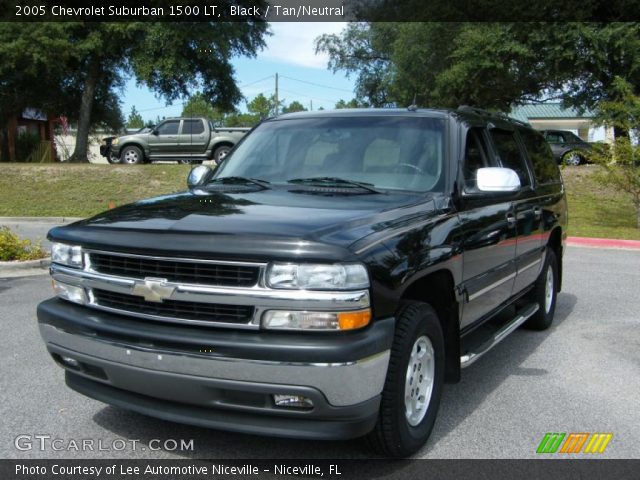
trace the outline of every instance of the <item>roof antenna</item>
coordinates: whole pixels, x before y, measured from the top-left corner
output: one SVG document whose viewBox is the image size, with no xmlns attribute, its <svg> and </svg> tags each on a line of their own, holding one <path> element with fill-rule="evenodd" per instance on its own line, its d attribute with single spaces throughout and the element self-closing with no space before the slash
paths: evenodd
<svg viewBox="0 0 640 480">
<path fill-rule="evenodd" d="M 418 107 L 417 108 L 416 99 L 417 94 L 415 92 L 414 94 L 413 100 L 412 104 L 407 107 L 407 110 L 410 111 L 416 111 Z"/>
</svg>

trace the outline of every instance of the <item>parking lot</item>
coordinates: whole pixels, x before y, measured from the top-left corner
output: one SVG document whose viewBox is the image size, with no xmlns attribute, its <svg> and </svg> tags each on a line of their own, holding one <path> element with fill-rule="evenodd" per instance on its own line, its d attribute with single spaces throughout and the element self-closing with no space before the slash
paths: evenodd
<svg viewBox="0 0 640 480">
<path fill-rule="evenodd" d="M 640 299 L 640 251 L 610 250 L 570 247 L 565 257 L 564 288 L 558 299 L 554 327 L 544 332 L 518 330 L 486 356 L 463 372 L 460 384 L 446 386 L 434 431 L 427 445 L 415 456 L 427 458 L 532 458 L 545 432 L 612 432 L 613 438 L 602 456 L 606 458 L 640 458 Z M 62 370 L 50 359 L 38 334 L 35 313 L 36 303 L 52 295 L 47 275 L 0 279 L 0 327 L 2 376 L 0 381 L 1 435 L 0 450 L 3 458 L 331 458 L 358 458 L 370 455 L 360 440 L 344 442 L 316 442 L 269 438 L 209 430 L 170 423 L 121 410 L 81 396 L 64 386 Z M 13 441 L 20 434 L 43 435 L 69 440 L 95 439 L 111 446 L 114 439 L 133 439 L 141 441 L 136 449 L 92 451 L 17 450 Z M 194 451 L 150 450 L 167 439 L 193 441 Z"/>
</svg>

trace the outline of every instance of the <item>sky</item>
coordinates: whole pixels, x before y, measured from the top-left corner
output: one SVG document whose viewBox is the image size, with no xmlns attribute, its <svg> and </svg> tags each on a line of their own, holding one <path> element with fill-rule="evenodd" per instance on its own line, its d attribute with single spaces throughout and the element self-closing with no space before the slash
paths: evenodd
<svg viewBox="0 0 640 480">
<path fill-rule="evenodd" d="M 335 74 L 327 69 L 328 56 L 321 54 L 317 55 L 314 50 L 314 39 L 325 33 L 338 33 L 347 25 L 343 23 L 313 22 L 307 23 L 285 22 L 275 22 L 270 24 L 270 31 L 274 34 L 266 38 L 266 46 L 255 58 L 239 57 L 231 60 L 236 71 L 235 78 L 244 96 L 249 100 L 262 92 L 267 97 L 275 92 L 275 73 L 279 74 L 279 97 L 285 101 L 285 106 L 296 99 L 307 108 L 316 110 L 320 107 L 331 110 L 340 99 L 349 100 L 353 97 L 355 78 L 348 78 L 341 71 Z M 164 117 L 179 116 L 183 110 L 180 101 L 167 107 L 165 99 L 158 98 L 146 87 L 136 85 L 135 79 L 130 79 L 125 86 L 122 109 L 126 118 L 134 105 L 145 121 Z M 237 106 L 242 111 L 247 110 L 244 102 Z"/>
</svg>

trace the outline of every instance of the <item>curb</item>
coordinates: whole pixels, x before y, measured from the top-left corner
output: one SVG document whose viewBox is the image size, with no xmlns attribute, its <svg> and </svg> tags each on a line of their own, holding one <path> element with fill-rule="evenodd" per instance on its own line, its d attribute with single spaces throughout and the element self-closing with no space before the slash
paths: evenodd
<svg viewBox="0 0 640 480">
<path fill-rule="evenodd" d="M 82 217 L 0 217 L 0 224 L 12 223 L 31 222 L 53 223 L 58 224 L 65 223 L 69 223 L 85 219 Z"/>
<path fill-rule="evenodd" d="M 640 241 L 636 240 L 609 239 L 603 238 L 574 237 L 567 237 L 566 241 L 567 245 L 572 246 L 592 248 L 619 249 L 636 250 L 640 250 Z"/>
<path fill-rule="evenodd" d="M 41 259 L 25 261 L 0 261 L 0 273 L 11 272 L 23 270 L 27 270 L 36 268 L 40 268 L 44 269 L 49 267 L 50 263 L 50 257 Z"/>
</svg>

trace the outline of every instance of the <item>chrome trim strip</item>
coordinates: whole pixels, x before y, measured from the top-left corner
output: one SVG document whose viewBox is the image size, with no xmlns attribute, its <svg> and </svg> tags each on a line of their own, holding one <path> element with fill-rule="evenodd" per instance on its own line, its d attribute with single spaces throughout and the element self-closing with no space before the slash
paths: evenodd
<svg viewBox="0 0 640 480">
<path fill-rule="evenodd" d="M 487 292 L 501 285 L 511 279 L 515 278 L 516 273 L 511 273 L 499 280 L 485 287 L 471 295 L 468 295 L 467 301 L 469 302 L 477 298 Z"/>
<path fill-rule="evenodd" d="M 155 260 L 175 261 L 189 263 L 204 263 L 222 265 L 244 266 L 265 267 L 268 263 L 260 262 L 228 261 L 224 260 L 198 259 L 192 258 L 168 257 L 136 254 L 88 249 L 83 249 L 83 252 L 125 257 L 140 258 Z"/>
<path fill-rule="evenodd" d="M 518 274 L 523 272 L 535 266 L 541 262 L 542 260 L 543 259 L 539 258 L 538 259 L 527 265 L 523 267 L 518 269 Z"/>
<path fill-rule="evenodd" d="M 484 344 L 478 352 L 471 352 L 468 354 L 460 357 L 461 368 L 465 368 L 472 364 L 494 347 L 510 334 L 514 331 L 534 314 L 538 311 L 539 307 L 537 303 L 530 305 L 518 316 L 511 322 L 498 331 L 490 341 Z"/>
<path fill-rule="evenodd" d="M 111 362 L 134 369 L 146 369 L 185 375 L 250 382 L 305 386 L 314 387 L 321 391 L 332 405 L 339 406 L 353 405 L 370 399 L 380 394 L 384 386 L 390 354 L 389 349 L 353 362 L 339 363 L 296 363 L 242 359 L 238 358 L 219 357 L 214 354 L 202 355 L 142 348 L 116 343 L 93 337 L 72 334 L 48 324 L 39 324 L 40 333 L 50 349 L 59 348 L 86 356 Z"/>
</svg>

